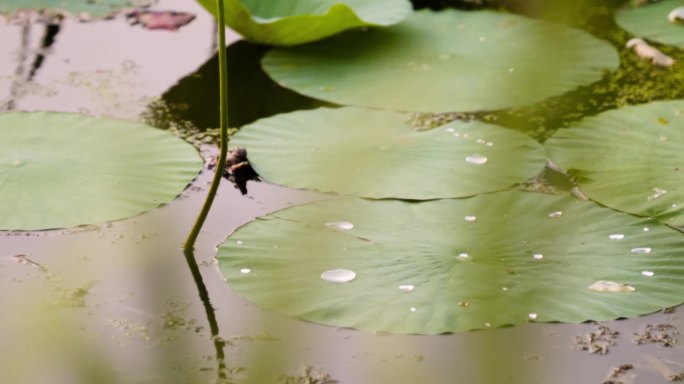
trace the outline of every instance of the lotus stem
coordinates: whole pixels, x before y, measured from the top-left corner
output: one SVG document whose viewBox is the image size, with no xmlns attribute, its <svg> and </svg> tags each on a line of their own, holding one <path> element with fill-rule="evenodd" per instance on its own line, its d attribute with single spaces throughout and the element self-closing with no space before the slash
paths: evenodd
<svg viewBox="0 0 684 384">
<path fill-rule="evenodd" d="M 223 0 L 217 0 L 218 12 L 218 45 L 220 100 L 220 152 L 213 179 L 202 208 L 184 244 L 183 249 L 188 250 L 193 249 L 197 238 L 210 210 L 221 180 L 225 166 L 227 155 L 227 109 L 228 95 L 227 72 L 225 25 L 224 5 Z"/>
</svg>

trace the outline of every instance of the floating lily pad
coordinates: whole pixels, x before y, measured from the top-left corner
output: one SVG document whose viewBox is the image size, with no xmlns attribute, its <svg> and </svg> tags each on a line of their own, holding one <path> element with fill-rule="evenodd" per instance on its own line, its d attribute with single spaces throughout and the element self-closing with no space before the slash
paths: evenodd
<svg viewBox="0 0 684 384">
<path fill-rule="evenodd" d="M 684 145 L 684 100 L 652 103 L 613 110 L 585 119 L 572 128 L 558 131 L 546 144 L 550 159 L 560 167 L 566 169 L 574 176 L 585 195 L 602 204 L 623 211 L 643 216 L 654 217 L 671 224 L 684 226 L 684 154 L 681 150 Z"/>
<path fill-rule="evenodd" d="M 273 1 L 251 0 L 224 0 L 224 7 L 226 24 L 248 40 L 259 43 L 273 45 L 293 45 L 318 40 L 353 27 L 386 26 L 398 23 L 412 12 L 412 6 L 408 0 L 283 0 Z M 213 15 L 217 15 L 217 0 L 197 0 Z"/>
<path fill-rule="evenodd" d="M 78 226 L 125 218 L 153 209 L 172 200 L 197 174 L 202 165 L 201 159 L 193 147 L 165 132 L 145 125 L 117 120 L 72 114 L 40 112 L 36 113 L 0 113 L 0 132 L 3 138 L 0 142 L 0 230 L 35 230 Z"/>
<path fill-rule="evenodd" d="M 152 0 L 99 0 L 95 1 L 91 0 L 3 0 L 0 3 L 0 14 L 13 12 L 21 10 L 32 10 L 43 11 L 64 12 L 72 14 L 86 14 L 93 17 L 105 17 L 122 9 L 129 8 L 147 6 L 155 2 Z"/>
<path fill-rule="evenodd" d="M 605 70 L 617 68 L 619 62 L 617 54 L 609 44 L 579 30 L 515 15 L 489 11 L 466 11 L 448 10 L 437 13 L 426 10 L 416 12 L 400 25 L 368 32 L 356 31 L 343 34 L 322 42 L 293 48 L 272 50 L 261 60 L 266 72 L 280 84 L 306 95 L 339 104 L 425 112 L 491 110 L 530 104 L 599 80 Z"/>
<path fill-rule="evenodd" d="M 680 233 L 656 222 L 631 216 L 571 197 L 516 191 L 507 191 L 464 199 L 448 199 L 415 203 L 393 200 L 372 201 L 353 198 L 313 203 L 276 212 L 241 227 L 220 246 L 218 254 L 219 266 L 232 289 L 260 306 L 317 323 L 376 331 L 435 334 L 539 321 L 582 322 L 588 320 L 600 321 L 648 313 L 684 302 L 684 267 L 682 263 L 684 239 Z M 634 289 L 600 289 L 599 285 L 630 287 Z"/>
<path fill-rule="evenodd" d="M 668 16 L 675 8 L 684 7 L 684 0 L 663 0 L 651 4 L 639 6 L 629 6 L 620 11 L 616 15 L 616 20 L 619 25 L 634 35 L 651 40 L 680 47 L 684 47 L 684 23 L 678 23 L 669 21 Z"/>
<path fill-rule="evenodd" d="M 377 198 L 427 199 L 466 196 L 503 189 L 534 176 L 542 170 L 546 162 L 545 153 L 541 145 L 526 135 L 507 129 L 479 122 L 456 121 L 428 131 L 417 131 L 410 128 L 407 114 L 390 111 L 380 111 L 349 107 L 337 109 L 322 108 L 311 111 L 300 111 L 260 120 L 241 129 L 231 141 L 231 146 L 247 148 L 250 161 L 257 172 L 269 181 L 291 187 Z"/>
</svg>

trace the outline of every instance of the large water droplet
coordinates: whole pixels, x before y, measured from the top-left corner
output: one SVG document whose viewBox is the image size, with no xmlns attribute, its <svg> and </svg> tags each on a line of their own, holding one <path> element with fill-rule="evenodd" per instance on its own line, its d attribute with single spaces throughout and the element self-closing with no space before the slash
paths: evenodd
<svg viewBox="0 0 684 384">
<path fill-rule="evenodd" d="M 349 282 L 355 279 L 356 273 L 353 271 L 345 269 L 335 269 L 331 270 L 328 270 L 321 273 L 320 277 L 325 281 L 337 283 L 344 283 Z"/>
<path fill-rule="evenodd" d="M 537 253 L 533 255 L 533 258 L 539 260 L 543 259 L 544 258 L 543 254 Z"/>
<path fill-rule="evenodd" d="M 242 274 L 247 274 L 251 273 L 251 269 L 249 268 L 244 268 L 240 269 L 240 271 Z"/>
<path fill-rule="evenodd" d="M 458 256 L 458 258 L 463 259 L 467 259 L 469 258 L 469 254 L 467 253 L 459 253 Z"/>
<path fill-rule="evenodd" d="M 465 161 L 471 164 L 480 165 L 486 164 L 488 160 L 487 157 L 479 154 L 475 154 L 473 155 L 465 157 Z"/>
<path fill-rule="evenodd" d="M 468 222 L 473 222 L 477 220 L 477 217 L 475 216 L 466 216 L 465 215 L 464 220 Z"/>
<path fill-rule="evenodd" d="M 666 194 L 668 192 L 667 191 L 658 187 L 655 187 L 651 190 L 655 193 L 647 197 L 647 201 L 651 201 L 656 199 Z"/>
<path fill-rule="evenodd" d="M 613 281 L 599 280 L 590 285 L 587 289 L 598 292 L 635 292 L 636 288 L 627 284 Z"/>
<path fill-rule="evenodd" d="M 649 247 L 638 247 L 636 248 L 632 248 L 630 252 L 632 253 L 639 254 L 646 254 L 651 252 L 653 250 Z"/>
<path fill-rule="evenodd" d="M 610 240 L 620 240 L 624 239 L 625 235 L 623 234 L 611 234 L 608 236 Z"/>
<path fill-rule="evenodd" d="M 403 285 L 399 285 L 398 289 L 403 292 L 411 292 L 415 289 L 414 285 L 410 284 L 401 284 Z"/>
<path fill-rule="evenodd" d="M 352 223 L 344 221 L 336 221 L 334 222 L 329 222 L 325 224 L 326 227 L 330 227 L 345 230 L 350 230 L 354 228 L 354 226 Z"/>
<path fill-rule="evenodd" d="M 652 271 L 643 271 L 640 273 L 644 276 L 650 277 L 654 276 L 655 273 Z"/>
<path fill-rule="evenodd" d="M 538 315 L 535 313 L 530 313 L 529 312 L 528 317 L 533 320 L 537 319 Z"/>
<path fill-rule="evenodd" d="M 551 218 L 558 218 L 562 216 L 563 214 L 563 212 L 561 211 L 555 211 L 550 213 L 547 215 Z"/>
</svg>

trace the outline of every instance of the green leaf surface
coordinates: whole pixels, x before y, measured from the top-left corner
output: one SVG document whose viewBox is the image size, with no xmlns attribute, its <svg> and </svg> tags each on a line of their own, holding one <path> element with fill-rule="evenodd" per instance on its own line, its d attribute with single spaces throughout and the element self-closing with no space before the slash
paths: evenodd
<svg viewBox="0 0 684 384">
<path fill-rule="evenodd" d="M 416 12 L 400 25 L 368 32 L 352 31 L 321 42 L 293 48 L 271 50 L 262 61 L 265 71 L 280 84 L 308 96 L 340 104 L 410 111 L 435 112 L 490 110 L 527 105 L 599 80 L 605 70 L 615 69 L 619 62 L 617 54 L 609 44 L 579 30 L 515 15 L 489 11 L 468 11 L 448 10 L 437 13 L 426 10 Z"/>
<path fill-rule="evenodd" d="M 612 208 L 639 215 L 657 218 L 669 224 L 684 225 L 684 138 L 684 100 L 658 102 L 612 110 L 584 120 L 569 129 L 558 131 L 546 144 L 550 159 L 559 166 L 569 171 L 575 178 L 581 190 L 587 197 Z"/>
<path fill-rule="evenodd" d="M 351 28 L 374 26 L 386 26 L 398 23 L 411 13 L 412 7 L 409 1 L 405 0 L 284 0 L 272 1 L 250 0 L 225 0 L 226 24 L 248 40 L 263 44 L 288 46 L 318 40 Z M 197 0 L 213 15 L 217 13 L 216 0 Z"/>
<path fill-rule="evenodd" d="M 684 23 L 673 23 L 668 20 L 669 13 L 674 9 L 680 7 L 684 7 L 684 0 L 663 0 L 655 3 L 642 6 L 629 6 L 619 11 L 616 15 L 616 21 L 622 28 L 639 37 L 666 44 L 674 45 L 684 49 Z"/>
<path fill-rule="evenodd" d="M 246 147 L 252 165 L 258 173 L 271 182 L 291 187 L 377 198 L 427 199 L 468 196 L 480 193 L 504 189 L 538 174 L 546 163 L 544 151 L 540 144 L 524 134 L 485 123 L 456 121 L 428 131 L 417 131 L 410 128 L 407 114 L 396 112 L 348 107 L 336 109 L 322 108 L 310 111 L 300 111 L 260 120 L 241 129 L 231 140 L 231 147 Z"/>
<path fill-rule="evenodd" d="M 680 233 L 658 223 L 611 210 L 570 196 L 547 195 L 513 190 L 463 199 L 447 199 L 416 203 L 392 200 L 345 199 L 313 203 L 276 212 L 241 227 L 220 246 L 218 253 L 219 266 L 232 289 L 260 306 L 316 323 L 376 331 L 435 334 L 541 321 L 581 322 L 589 320 L 600 321 L 649 313 L 684 302 L 684 238 Z M 356 273 L 355 279 L 345 283 L 326 282 L 322 277 L 338 268 Z M 635 292 L 599 292 L 588 289 L 598 281 L 607 281 L 626 289 L 633 287 Z"/>
<path fill-rule="evenodd" d="M 93 17 L 105 17 L 114 13 L 122 9 L 136 7 L 146 6 L 154 3 L 154 0 L 52 0 L 2 0 L 0 3 L 0 14 L 24 10 L 31 10 L 64 12 L 72 14 L 87 14 Z"/>
<path fill-rule="evenodd" d="M 0 142 L 0 230 L 34 230 L 69 227 L 103 222 L 125 218 L 153 209 L 174 199 L 197 174 L 203 165 L 194 147 L 162 131 L 145 125 L 117 120 L 72 114 L 42 112 L 36 113 L 13 113 L 0 113 L 0 132 L 3 138 Z"/>
</svg>

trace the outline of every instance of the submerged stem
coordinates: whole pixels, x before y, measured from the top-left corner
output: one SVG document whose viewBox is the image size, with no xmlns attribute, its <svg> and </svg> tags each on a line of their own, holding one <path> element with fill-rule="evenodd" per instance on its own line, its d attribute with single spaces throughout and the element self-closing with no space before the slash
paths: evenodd
<svg viewBox="0 0 684 384">
<path fill-rule="evenodd" d="M 219 69 L 220 98 L 220 153 L 214 176 L 203 206 L 184 244 L 183 249 L 188 250 L 193 248 L 197 238 L 211 207 L 220 183 L 225 166 L 227 155 L 227 98 L 228 94 L 227 77 L 227 73 L 225 27 L 225 20 L 223 0 L 217 0 L 218 8 L 218 47 Z"/>
</svg>

